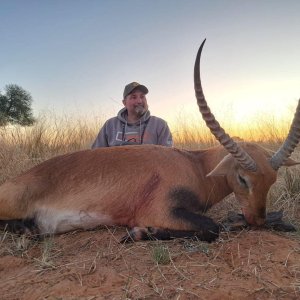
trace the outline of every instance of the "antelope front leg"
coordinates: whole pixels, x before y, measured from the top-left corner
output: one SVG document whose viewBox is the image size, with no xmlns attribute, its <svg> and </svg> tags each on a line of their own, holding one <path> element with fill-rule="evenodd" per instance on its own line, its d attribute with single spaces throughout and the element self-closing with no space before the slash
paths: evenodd
<svg viewBox="0 0 300 300">
<path fill-rule="evenodd" d="M 219 235 L 220 226 L 214 222 L 211 218 L 195 214 L 184 209 L 178 211 L 178 217 L 180 217 L 182 222 L 184 220 L 185 224 L 185 228 L 188 227 L 191 229 L 187 230 L 181 230 L 168 228 L 150 227 L 134 227 L 128 231 L 127 235 L 124 236 L 121 240 L 121 242 L 128 242 L 146 240 L 168 240 L 176 238 L 196 238 L 203 241 L 211 242 L 217 239 Z"/>
</svg>

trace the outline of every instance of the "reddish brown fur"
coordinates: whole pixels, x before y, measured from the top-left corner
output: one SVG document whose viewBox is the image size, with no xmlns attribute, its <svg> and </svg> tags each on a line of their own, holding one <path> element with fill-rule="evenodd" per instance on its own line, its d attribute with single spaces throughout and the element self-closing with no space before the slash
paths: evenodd
<svg viewBox="0 0 300 300">
<path fill-rule="evenodd" d="M 147 208 L 149 205 L 154 199 L 156 189 L 158 188 L 161 181 L 161 176 L 157 173 L 153 173 L 149 179 L 144 185 L 144 186 L 139 187 L 141 188 L 140 194 L 139 192 L 134 200 L 136 202 L 134 211 L 136 216 L 138 211 L 147 211 Z"/>
<path fill-rule="evenodd" d="M 210 242 L 218 236 L 219 226 L 209 218 L 199 214 L 233 192 L 240 203 L 246 219 L 250 224 L 259 225 L 265 223 L 266 207 L 266 197 L 271 186 L 276 180 L 277 170 L 282 164 L 290 166 L 298 163 L 290 159 L 285 160 L 292 152 L 299 138 L 295 138 L 300 111 L 298 107 L 285 148 L 280 150 L 272 159 L 272 168 L 270 161 L 271 153 L 256 144 L 246 143 L 235 144 L 225 133 L 207 107 L 200 80 L 200 56 L 205 40 L 200 47 L 195 61 L 194 76 L 195 93 L 200 111 L 207 125 L 223 146 L 199 151 L 187 151 L 151 145 L 103 148 L 92 150 L 86 150 L 53 158 L 35 167 L 14 179 L 8 181 L 0 187 L 0 220 L 31 219 L 43 233 L 51 233 L 62 232 L 78 228 L 92 228 L 98 225 L 126 225 L 132 227 L 158 227 L 158 230 L 132 230 L 134 236 L 145 236 L 149 232 L 156 232 L 157 236 L 164 237 L 174 234 L 180 237 L 184 231 L 190 236 L 197 231 L 197 236 Z M 226 153 L 224 146 L 231 154 Z"/>
<path fill-rule="evenodd" d="M 44 162 L 21 175 L 3 184 L 0 188 L 0 220 L 34 218 L 46 221 L 53 222 L 59 227 L 62 221 L 56 221 L 56 216 L 62 214 L 63 222 L 67 222 L 71 218 L 63 215 L 73 213 L 75 218 L 79 218 L 78 213 L 83 214 L 87 217 L 95 215 L 99 220 L 99 224 L 114 224 L 131 226 L 148 226 L 181 230 L 191 230 L 191 225 L 182 220 L 174 218 L 171 213 L 172 205 L 170 198 L 170 191 L 175 188 L 182 187 L 192 192 L 202 203 L 203 207 L 212 205 L 220 201 L 233 191 L 240 202 L 248 218 L 258 223 L 264 219 L 266 200 L 266 196 L 270 187 L 276 179 L 276 173 L 269 165 L 270 152 L 254 144 L 242 143 L 240 144 L 257 163 L 258 168 L 256 172 L 244 171 L 221 146 L 199 151 L 187 151 L 151 145 L 105 148 L 82 151 L 57 157 Z M 251 193 L 238 184 L 237 174 L 244 176 L 251 184 Z"/>
</svg>

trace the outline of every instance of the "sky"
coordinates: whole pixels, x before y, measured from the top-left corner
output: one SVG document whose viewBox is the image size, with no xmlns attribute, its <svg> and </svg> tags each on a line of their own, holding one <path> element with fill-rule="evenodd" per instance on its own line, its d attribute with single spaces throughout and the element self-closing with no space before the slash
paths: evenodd
<svg viewBox="0 0 300 300">
<path fill-rule="evenodd" d="M 203 88 L 208 102 L 220 123 L 229 119 L 237 124 L 245 122 L 258 115 L 292 116 L 300 96 L 300 0 L 255 0 L 249 1 L 235 0 L 61 0 L 0 0 L 0 91 L 7 84 L 17 84 L 31 93 L 34 101 L 32 105 L 34 114 L 49 110 L 59 114 L 77 114 L 90 118 L 95 116 L 112 117 L 122 108 L 122 96 L 125 84 L 136 80 L 149 88 L 147 97 L 151 113 L 173 123 L 181 116 L 188 120 L 195 117 L 201 119 L 195 100 L 193 86 L 193 65 L 199 45 L 206 38 L 201 61 L 201 73 Z"/>
</svg>

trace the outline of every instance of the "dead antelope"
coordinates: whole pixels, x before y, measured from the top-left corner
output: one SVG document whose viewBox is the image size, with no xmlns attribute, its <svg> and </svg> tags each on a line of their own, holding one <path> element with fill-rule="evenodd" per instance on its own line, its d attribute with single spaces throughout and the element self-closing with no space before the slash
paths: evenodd
<svg viewBox="0 0 300 300">
<path fill-rule="evenodd" d="M 299 104 L 288 136 L 282 147 L 275 154 L 253 143 L 237 143 L 221 128 L 208 107 L 202 90 L 200 78 L 200 57 L 205 40 L 200 47 L 195 61 L 194 80 L 197 102 L 204 120 L 221 145 L 207 150 L 189 151 L 152 145 L 103 148 L 82 151 L 51 158 L 22 174 L 4 183 L 0 188 L 0 220 L 9 226 L 16 226 L 24 230 L 35 228 L 42 234 L 61 233 L 77 229 L 90 229 L 100 225 L 121 225 L 130 227 L 129 236 L 134 240 L 148 239 L 150 237 L 161 239 L 196 236 L 204 241 L 212 241 L 218 237 L 219 227 L 212 219 L 203 215 L 207 210 L 232 192 L 241 204 L 241 208 L 248 223 L 261 226 L 265 221 L 266 213 L 266 198 L 271 185 L 275 182 L 278 169 L 282 166 L 291 166 L 298 163 L 289 158 L 300 138 L 300 104 Z"/>
</svg>

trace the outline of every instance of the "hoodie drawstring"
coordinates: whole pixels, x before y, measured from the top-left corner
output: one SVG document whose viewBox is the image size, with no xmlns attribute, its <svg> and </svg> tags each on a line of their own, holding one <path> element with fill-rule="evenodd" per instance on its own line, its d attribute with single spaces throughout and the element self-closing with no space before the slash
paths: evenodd
<svg viewBox="0 0 300 300">
<path fill-rule="evenodd" d="M 140 144 L 143 144 L 143 142 L 145 130 L 149 121 L 151 117 L 147 119 L 144 123 L 143 129 L 141 131 L 142 123 L 140 119 L 139 123 L 140 121 Z M 127 123 L 126 121 L 126 123 L 122 123 L 122 141 L 126 141 L 125 138 Z M 131 139 L 127 141 L 128 143 Z"/>
</svg>

